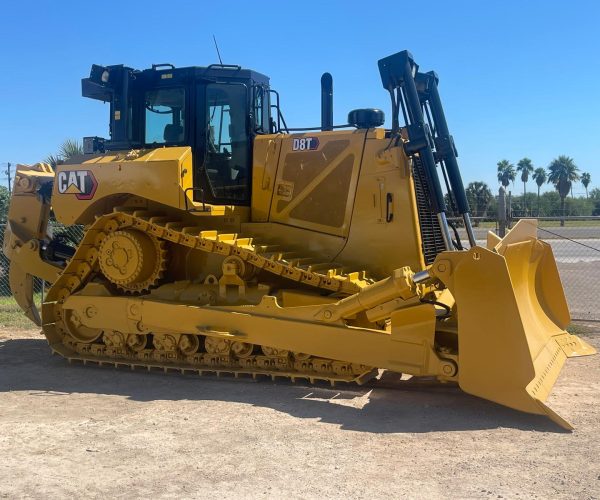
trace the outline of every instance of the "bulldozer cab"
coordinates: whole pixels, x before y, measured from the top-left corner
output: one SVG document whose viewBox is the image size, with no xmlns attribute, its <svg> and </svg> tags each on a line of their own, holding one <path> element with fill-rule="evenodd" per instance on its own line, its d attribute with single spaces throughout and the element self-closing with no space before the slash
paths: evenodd
<svg viewBox="0 0 600 500">
<path fill-rule="evenodd" d="M 82 96 L 110 102 L 110 140 L 94 137 L 84 139 L 85 153 L 103 153 L 107 151 L 138 149 L 152 149 L 163 146 L 190 146 L 193 154 L 193 192 L 195 201 L 213 204 L 250 205 L 252 144 L 254 135 L 273 132 L 275 125 L 271 118 L 269 79 L 262 74 L 236 66 L 219 64 L 206 67 L 176 68 L 168 63 L 140 71 L 123 66 L 92 66 L 90 77 L 82 80 Z"/>
</svg>

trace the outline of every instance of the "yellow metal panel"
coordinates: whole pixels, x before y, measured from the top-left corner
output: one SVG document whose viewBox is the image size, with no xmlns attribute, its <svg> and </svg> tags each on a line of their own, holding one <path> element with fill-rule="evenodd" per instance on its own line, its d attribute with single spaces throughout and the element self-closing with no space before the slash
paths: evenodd
<svg viewBox="0 0 600 500">
<path fill-rule="evenodd" d="M 92 328 L 109 328 L 124 332 L 137 333 L 140 320 L 150 330 L 156 332 L 197 332 L 210 336 L 268 346 L 298 352 L 307 352 L 322 357 L 391 369 L 417 375 L 442 375 L 447 362 L 440 360 L 433 351 L 425 355 L 424 350 L 433 328 L 432 313 L 424 311 L 434 307 L 425 305 L 416 315 L 420 324 L 409 329 L 418 336 L 413 339 L 408 335 L 393 335 L 389 332 L 362 328 L 350 328 L 338 323 L 319 323 L 303 312 L 304 307 L 290 308 L 281 308 L 273 297 L 264 297 L 260 305 L 237 307 L 201 307 L 192 305 L 163 302 L 150 299 L 118 297 L 88 297 L 84 295 L 72 295 L 65 302 L 65 309 L 83 311 L 92 304 L 107 314 L 90 317 L 82 313 L 84 324 Z M 418 363 L 418 359 L 427 360 L 427 367 Z M 134 318 L 128 313 L 134 309 L 138 313 Z M 172 323 L 174 317 L 178 318 L 177 324 Z M 308 307 L 308 312 L 314 311 L 313 307 Z M 298 317 L 290 317 L 291 313 Z"/>
<path fill-rule="evenodd" d="M 297 248 L 306 253 L 307 257 L 313 256 L 317 257 L 325 262 L 333 261 L 342 249 L 346 240 L 341 237 L 286 225 L 273 223 L 254 223 L 244 224 L 240 227 L 243 234 L 250 234 L 258 239 L 278 244 L 283 244 L 286 250 L 293 250 Z"/>
<path fill-rule="evenodd" d="M 436 321 L 434 305 L 426 304 L 421 304 L 416 306 L 404 308 L 394 312 L 391 316 L 392 331 L 392 341 L 402 343 L 402 359 L 395 362 L 402 365 L 402 370 L 417 375 L 430 373 L 437 370 L 438 359 L 434 354 L 434 342 Z"/>
<path fill-rule="evenodd" d="M 498 244 L 505 250 L 502 255 L 481 247 L 475 247 L 466 252 L 445 252 L 439 255 L 432 267 L 432 272 L 448 286 L 456 300 L 458 311 L 459 369 L 459 385 L 467 392 L 522 411 L 547 415 L 562 426 L 569 427 L 568 423 L 543 404 L 553 385 L 567 356 L 573 353 L 590 354 L 596 351 L 578 338 L 579 346 L 570 347 L 569 334 L 563 331 L 569 317 L 561 287 L 556 287 L 559 279 L 550 246 L 538 240 L 525 237 L 524 241 Z"/>
<path fill-rule="evenodd" d="M 410 163 L 401 147 L 390 148 L 383 129 L 374 129 L 367 131 L 342 131 L 259 137 L 256 142 L 253 184 L 252 221 L 265 221 L 267 206 L 270 205 L 270 225 L 257 225 L 253 223 L 244 227 L 243 232 L 267 236 L 272 240 L 296 244 L 317 252 L 326 260 L 334 260 L 352 270 L 368 269 L 371 276 L 378 279 L 385 277 L 398 267 L 409 265 L 417 271 L 425 267 L 422 255 L 420 232 Z M 320 141 L 317 150 L 294 150 L 294 141 L 308 138 Z M 324 235 L 333 235 L 340 238 L 332 238 Z"/>
<path fill-rule="evenodd" d="M 490 250 L 494 250 L 496 246 L 497 245 L 501 242 L 502 238 L 497 235 L 492 231 L 488 231 L 487 236 L 486 244 L 486 248 Z"/>
<path fill-rule="evenodd" d="M 273 187 L 275 183 L 275 179 L 282 141 L 282 134 L 273 135 L 257 136 L 254 141 L 252 176 L 252 210 L 251 217 L 253 222 L 267 222 L 273 193 Z"/>
<path fill-rule="evenodd" d="M 184 191 L 192 186 L 192 156 L 190 147 L 154 148 L 150 151 L 110 153 L 84 161 L 78 164 L 66 164 L 57 166 L 57 180 L 54 184 L 52 200 L 53 208 L 59 221 L 66 224 L 89 223 L 97 214 L 111 211 L 111 205 L 122 203 L 127 195 L 133 195 L 171 207 L 185 209 Z M 96 185 L 94 192 L 82 191 L 81 178 L 89 179 L 91 174 Z M 191 190 L 187 194 L 189 206 L 193 206 Z"/>
<path fill-rule="evenodd" d="M 4 233 L 3 246 L 3 252 L 10 261 L 9 276 L 10 287 L 16 301 L 28 318 L 38 325 L 41 325 L 41 320 L 33 298 L 34 290 L 34 277 L 39 277 L 49 282 L 53 282 L 60 272 L 60 268 L 42 260 L 40 252 L 40 241 L 48 239 L 47 228 L 50 206 L 45 197 L 38 193 L 53 181 L 54 173 L 49 164 L 39 163 L 32 166 L 18 164 L 15 174 L 14 189 L 8 212 L 8 218 Z"/>
<path fill-rule="evenodd" d="M 39 163 L 32 166 L 18 164 L 15 173 L 14 189 L 8 212 L 8 223 L 3 245 L 4 252 L 10 259 L 10 251 L 18 244 L 26 242 L 31 238 L 38 239 L 46 238 L 47 221 L 50 208 L 38 191 L 52 181 L 55 175 L 49 164 Z"/>
<path fill-rule="evenodd" d="M 341 131 L 300 134 L 292 134 L 281 139 L 281 152 L 276 176 L 269 220 L 275 222 L 340 236 L 344 236 L 348 234 L 354 198 L 360 167 L 365 136 L 365 130 Z M 309 139 L 319 146 L 315 149 L 298 149 L 296 141 Z"/>
<path fill-rule="evenodd" d="M 538 223 L 537 219 L 521 219 L 509 230 L 503 239 L 499 239 L 494 248 L 498 253 L 503 254 L 505 249 L 508 245 L 513 243 L 537 238 L 537 231 Z"/>
<path fill-rule="evenodd" d="M 386 149 L 390 141 L 372 134 L 366 141 L 361 171 L 352 214 L 352 221 L 347 244 L 337 260 L 358 265 L 366 265 L 373 276 L 380 279 L 388 275 L 395 269 L 402 266 L 408 266 L 417 272 L 425 267 L 422 255 L 418 217 L 415 200 L 414 189 L 409 161 L 401 148 Z M 386 220 L 388 197 L 388 192 L 391 197 L 389 208 L 393 218 Z"/>
</svg>

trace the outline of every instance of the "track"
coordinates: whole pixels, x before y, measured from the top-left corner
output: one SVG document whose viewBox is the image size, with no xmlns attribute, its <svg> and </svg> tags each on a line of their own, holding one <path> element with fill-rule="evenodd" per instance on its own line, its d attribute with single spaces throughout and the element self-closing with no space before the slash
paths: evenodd
<svg viewBox="0 0 600 500">
<path fill-rule="evenodd" d="M 199 227 L 187 225 L 164 214 L 116 208 L 114 213 L 99 217 L 86 232 L 74 255 L 60 276 L 50 289 L 43 304 L 43 330 L 54 352 L 71 361 L 156 370 L 224 374 L 239 376 L 304 379 L 312 383 L 321 380 L 334 384 L 338 382 L 354 382 L 362 384 L 377 375 L 377 370 L 372 367 L 316 357 L 306 353 L 296 353 L 234 341 L 220 340 L 198 334 L 178 335 L 143 333 L 125 335 L 115 331 L 95 331 L 86 327 L 61 306 L 67 298 L 102 276 L 99 256 L 104 241 L 116 234 L 126 234 L 127 230 L 137 230 L 158 240 L 157 252 L 164 253 L 163 242 L 228 257 L 234 257 L 255 268 L 318 290 L 345 295 L 355 294 L 365 284 L 360 273 L 341 274 L 336 268 L 317 273 L 314 268 L 322 269 L 322 265 L 307 264 L 305 259 L 274 251 L 269 245 L 254 245 L 252 238 L 203 230 Z M 144 293 L 147 285 L 160 278 L 165 268 L 159 263 L 143 285 L 126 293 Z"/>
<path fill-rule="evenodd" d="M 309 373 L 289 372 L 274 372 L 268 373 L 263 370 L 239 370 L 233 371 L 216 367 L 205 369 L 192 367 L 186 364 L 160 364 L 127 362 L 82 356 L 62 355 L 56 348 L 54 352 L 64 357 L 71 363 L 80 363 L 84 365 L 94 365 L 100 367 L 112 367 L 118 369 L 129 369 L 133 371 L 145 370 L 151 373 L 159 373 L 179 375 L 225 378 L 242 381 L 258 381 L 270 378 L 274 383 L 283 379 L 299 385 L 304 381 L 313 384 L 324 381 L 342 392 L 353 392 L 356 383 L 365 389 L 372 389 L 398 391 L 408 391 L 413 390 L 421 392 L 425 389 L 445 389 L 449 387 L 459 387 L 456 382 L 443 382 L 433 377 L 415 377 L 405 380 L 400 380 L 401 373 L 393 373 L 398 376 L 391 379 L 386 377 L 389 372 L 377 369 L 373 369 L 354 379 L 327 378 L 322 376 L 314 376 Z"/>
</svg>

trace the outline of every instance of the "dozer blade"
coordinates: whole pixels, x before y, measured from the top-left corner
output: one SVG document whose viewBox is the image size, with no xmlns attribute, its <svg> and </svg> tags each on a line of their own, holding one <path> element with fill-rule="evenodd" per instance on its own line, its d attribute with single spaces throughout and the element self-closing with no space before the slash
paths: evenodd
<svg viewBox="0 0 600 500">
<path fill-rule="evenodd" d="M 434 268 L 442 263 L 442 280 L 446 281 L 455 298 L 458 311 L 459 363 L 459 385 L 465 392 L 526 412 L 546 415 L 562 427 L 572 429 L 571 425 L 544 404 L 567 357 L 595 354 L 595 349 L 584 341 L 564 331 L 571 319 L 551 247 L 546 243 L 531 237 L 517 238 L 513 235 L 498 243 L 493 250 L 475 247 L 463 254 L 442 254 L 443 260 L 435 261 Z"/>
</svg>

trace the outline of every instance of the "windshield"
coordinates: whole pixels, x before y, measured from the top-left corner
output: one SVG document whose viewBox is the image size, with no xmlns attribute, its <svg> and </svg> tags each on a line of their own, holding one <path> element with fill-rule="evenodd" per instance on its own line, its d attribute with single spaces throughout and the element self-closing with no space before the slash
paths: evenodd
<svg viewBox="0 0 600 500">
<path fill-rule="evenodd" d="M 185 104 L 185 90 L 182 88 L 168 88 L 148 91 L 145 94 L 145 144 L 183 143 L 185 136 L 185 118 L 184 114 Z"/>
</svg>

